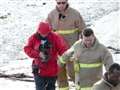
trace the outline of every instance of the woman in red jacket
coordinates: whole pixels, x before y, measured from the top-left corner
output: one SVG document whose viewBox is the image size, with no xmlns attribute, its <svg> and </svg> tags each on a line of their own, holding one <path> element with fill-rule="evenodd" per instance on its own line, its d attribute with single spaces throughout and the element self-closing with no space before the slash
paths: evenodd
<svg viewBox="0 0 120 90">
<path fill-rule="evenodd" d="M 36 90 L 55 90 L 55 83 L 57 78 L 58 68 L 57 62 L 58 56 L 58 55 L 62 55 L 68 48 L 67 43 L 66 45 L 64 41 L 57 33 L 53 32 L 52 33 L 52 28 L 50 26 L 47 22 L 40 22 L 39 26 L 38 27 L 37 32 L 32 35 L 28 40 L 28 42 L 26 46 L 24 48 L 25 53 L 31 58 L 33 58 L 32 68 L 34 76 L 36 86 Z"/>
</svg>

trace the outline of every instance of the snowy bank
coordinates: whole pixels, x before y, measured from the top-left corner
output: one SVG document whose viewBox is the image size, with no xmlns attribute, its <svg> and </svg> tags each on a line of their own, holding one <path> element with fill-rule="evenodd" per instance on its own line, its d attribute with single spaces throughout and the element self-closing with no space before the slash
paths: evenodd
<svg viewBox="0 0 120 90">
<path fill-rule="evenodd" d="M 97 37 L 100 41 L 102 43 L 106 46 L 108 46 L 106 47 L 110 46 L 116 49 L 120 52 L 120 9 L 119 11 L 110 13 L 110 14 L 105 16 L 97 21 L 95 21 L 93 25 L 92 26 L 92 27 L 94 30 Z M 117 51 L 113 50 L 110 52 L 112 52 L 114 59 L 116 62 L 120 63 L 120 53 L 116 54 L 114 53 Z"/>
</svg>

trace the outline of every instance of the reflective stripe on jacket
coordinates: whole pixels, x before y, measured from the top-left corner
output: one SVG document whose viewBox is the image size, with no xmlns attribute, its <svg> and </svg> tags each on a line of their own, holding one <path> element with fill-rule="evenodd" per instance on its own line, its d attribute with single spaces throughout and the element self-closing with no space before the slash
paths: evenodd
<svg viewBox="0 0 120 90">
<path fill-rule="evenodd" d="M 79 12 L 74 9 L 70 7 L 68 7 L 63 14 L 65 15 L 65 18 L 61 20 L 57 17 L 59 17 L 59 13 L 60 13 L 56 8 L 49 13 L 48 16 L 47 20 L 51 25 L 53 29 L 54 30 L 62 35 L 70 47 L 75 41 L 77 41 L 79 37 L 79 33 L 80 33 L 82 29 L 86 27 L 82 17 Z M 75 32 L 77 31 L 77 33 L 73 33 Z"/>
<path fill-rule="evenodd" d="M 82 68 L 95 68 L 103 66 L 102 65 L 102 63 L 94 63 L 90 64 L 78 63 L 74 63 L 74 69 L 76 73 L 79 73 L 81 67 Z"/>
<path fill-rule="evenodd" d="M 69 90 L 69 87 L 62 87 L 64 88 L 59 88 L 59 90 Z"/>
<path fill-rule="evenodd" d="M 76 29 L 66 29 L 62 30 L 53 30 L 56 32 L 63 36 L 63 37 L 68 44 L 70 46 L 74 44 L 75 42 L 76 41 L 77 41 L 79 36 L 80 30 Z"/>
<path fill-rule="evenodd" d="M 73 59 L 75 63 L 75 70 L 77 67 L 77 70 L 75 71 L 77 71 L 75 79 L 75 83 L 77 84 L 79 83 L 81 87 L 81 88 L 86 87 L 90 87 L 97 81 L 102 77 L 103 72 L 102 71 L 102 67 L 104 63 L 105 68 L 108 69 L 109 67 L 113 62 L 112 56 L 105 46 L 101 44 L 96 40 L 94 45 L 92 46 L 94 47 L 89 48 L 85 48 L 84 44 L 80 41 L 80 40 L 76 42 L 70 49 L 65 52 L 62 56 L 63 59 L 60 59 L 64 61 L 64 63 L 67 62 L 68 58 L 74 57 L 74 59 Z M 77 59 L 76 57 L 77 55 Z"/>
<path fill-rule="evenodd" d="M 62 35 L 67 35 L 77 33 L 81 32 L 77 29 L 71 29 L 69 30 L 55 30 L 56 32 Z"/>
<path fill-rule="evenodd" d="M 76 85 L 75 88 L 75 90 L 91 90 L 92 87 L 86 87 L 82 88 L 78 85 Z"/>
</svg>

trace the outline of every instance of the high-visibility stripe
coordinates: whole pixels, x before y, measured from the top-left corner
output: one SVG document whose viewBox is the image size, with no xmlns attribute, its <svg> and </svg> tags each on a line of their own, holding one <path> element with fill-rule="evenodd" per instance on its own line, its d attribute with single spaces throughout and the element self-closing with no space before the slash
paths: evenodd
<svg viewBox="0 0 120 90">
<path fill-rule="evenodd" d="M 80 70 L 80 68 L 79 63 L 75 63 L 74 66 L 74 70 L 77 74 Z"/>
<path fill-rule="evenodd" d="M 61 87 L 63 88 L 59 88 L 59 90 L 69 90 L 69 87 Z"/>
<path fill-rule="evenodd" d="M 80 64 L 80 68 L 94 68 L 102 66 L 102 63 L 96 63 L 90 64 L 78 63 Z"/>
<path fill-rule="evenodd" d="M 80 70 L 80 68 L 96 68 L 102 66 L 102 63 L 94 63 L 90 64 L 78 63 L 74 63 L 74 68 L 75 72 L 79 72 Z M 60 63 L 65 64 L 66 63 L 63 58 L 64 57 L 59 57 Z"/>
<path fill-rule="evenodd" d="M 91 87 L 82 87 L 81 89 L 80 85 L 77 85 L 75 86 L 76 90 L 91 90 Z"/>
<path fill-rule="evenodd" d="M 76 90 L 80 90 L 80 85 L 75 85 Z"/>
<path fill-rule="evenodd" d="M 77 29 L 71 29 L 69 30 L 56 30 L 54 31 L 60 34 L 64 34 L 62 35 L 67 34 L 73 34 L 80 31 Z"/>
<path fill-rule="evenodd" d="M 59 57 L 60 63 L 65 64 L 66 63 L 63 58 L 64 57 Z"/>
<path fill-rule="evenodd" d="M 76 63 L 74 65 L 74 69 L 76 73 L 79 73 L 81 67 L 82 68 L 96 68 L 102 66 L 102 63 L 98 63 L 88 64 L 78 63 L 80 64 Z"/>
<path fill-rule="evenodd" d="M 85 88 L 81 88 L 80 90 L 91 90 L 91 87 L 83 87 Z"/>
</svg>

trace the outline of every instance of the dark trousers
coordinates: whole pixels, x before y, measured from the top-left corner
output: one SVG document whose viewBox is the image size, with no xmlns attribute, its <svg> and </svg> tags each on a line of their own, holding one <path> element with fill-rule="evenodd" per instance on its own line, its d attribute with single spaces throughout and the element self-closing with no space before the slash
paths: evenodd
<svg viewBox="0 0 120 90">
<path fill-rule="evenodd" d="M 42 77 L 38 75 L 34 75 L 35 84 L 36 86 L 36 90 L 55 90 L 55 85 L 57 77 Z"/>
</svg>

